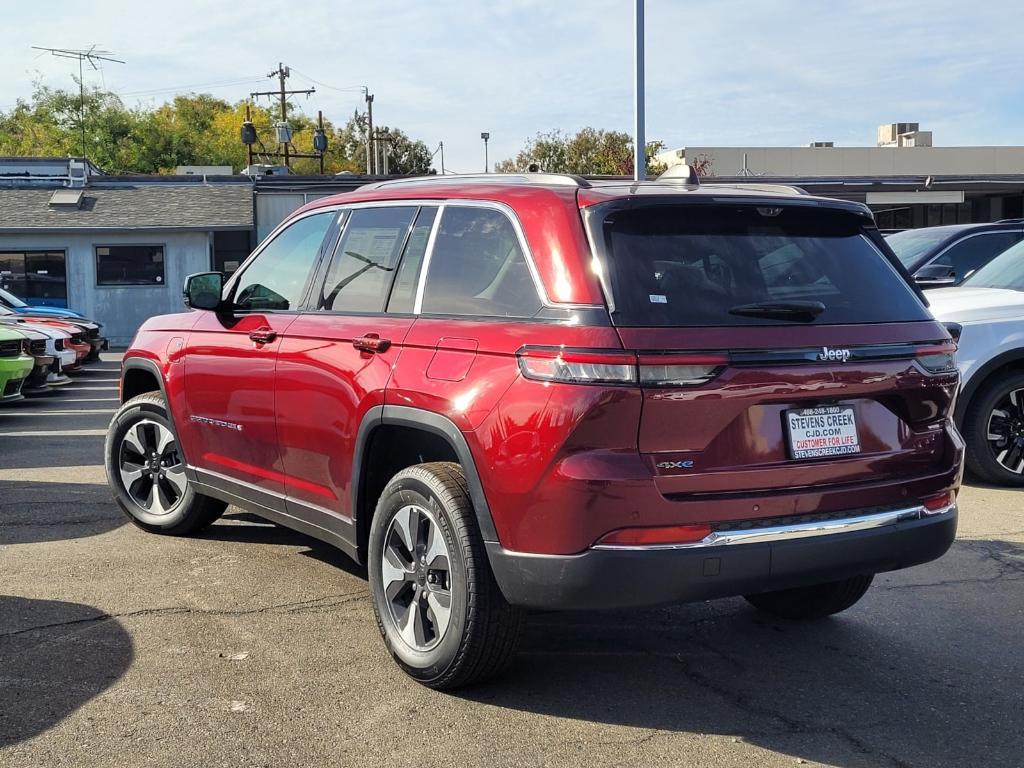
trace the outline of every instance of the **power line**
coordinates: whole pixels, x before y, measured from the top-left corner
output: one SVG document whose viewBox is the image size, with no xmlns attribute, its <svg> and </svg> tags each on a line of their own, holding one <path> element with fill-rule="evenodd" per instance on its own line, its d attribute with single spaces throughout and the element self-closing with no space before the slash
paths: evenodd
<svg viewBox="0 0 1024 768">
<path fill-rule="evenodd" d="M 199 88 L 224 88 L 263 82 L 263 77 L 250 77 L 252 78 L 218 81 L 202 83 L 136 91 L 128 91 L 117 94 L 123 96 L 141 96 L 156 95 L 164 93 L 183 91 Z"/>
</svg>

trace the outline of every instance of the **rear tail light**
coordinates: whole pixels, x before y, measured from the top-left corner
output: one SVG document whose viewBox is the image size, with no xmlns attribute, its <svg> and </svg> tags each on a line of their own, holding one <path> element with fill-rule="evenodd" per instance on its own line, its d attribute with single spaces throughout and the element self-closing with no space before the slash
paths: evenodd
<svg viewBox="0 0 1024 768">
<path fill-rule="evenodd" d="M 956 370 L 955 360 L 956 346 L 953 342 L 944 344 L 921 347 L 916 350 L 915 358 L 919 365 L 931 373 L 937 373 L 952 372 Z"/>
<path fill-rule="evenodd" d="M 922 506 L 924 507 L 926 514 L 933 514 L 941 512 L 952 505 L 955 501 L 955 492 L 948 491 L 922 500 Z"/>
<path fill-rule="evenodd" d="M 655 387 L 700 386 L 716 377 L 729 362 L 725 354 L 639 354 L 628 351 L 575 350 L 553 347 L 524 347 L 517 353 L 520 369 L 525 378 L 541 381 L 584 384 L 606 384 Z"/>
<path fill-rule="evenodd" d="M 668 546 L 695 543 L 701 541 L 711 534 L 712 530 L 709 525 L 686 525 L 680 526 L 633 528 L 618 529 L 607 534 L 597 541 L 595 546 L 608 547 L 635 547 Z"/>
</svg>

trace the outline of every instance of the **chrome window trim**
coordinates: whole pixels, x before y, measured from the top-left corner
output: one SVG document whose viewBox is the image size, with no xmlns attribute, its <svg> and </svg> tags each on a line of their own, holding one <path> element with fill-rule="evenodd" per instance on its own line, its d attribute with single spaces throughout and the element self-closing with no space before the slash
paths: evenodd
<svg viewBox="0 0 1024 768">
<path fill-rule="evenodd" d="M 618 550 L 641 551 L 695 549 L 714 547 L 777 542 L 849 533 L 886 527 L 909 521 L 935 518 L 955 512 L 957 508 L 955 503 L 933 511 L 920 505 L 871 514 L 831 520 L 740 530 L 714 531 L 700 541 L 688 543 L 649 545 L 627 545 L 597 544 L 590 548 L 596 550 Z"/>
<path fill-rule="evenodd" d="M 438 209 L 433 221 L 426 245 L 423 260 L 420 266 L 420 271 L 417 280 L 417 286 L 413 306 L 412 314 L 418 317 L 421 313 L 422 303 L 427 273 L 429 269 L 440 224 L 445 212 L 445 204 L 441 204 Z"/>
</svg>

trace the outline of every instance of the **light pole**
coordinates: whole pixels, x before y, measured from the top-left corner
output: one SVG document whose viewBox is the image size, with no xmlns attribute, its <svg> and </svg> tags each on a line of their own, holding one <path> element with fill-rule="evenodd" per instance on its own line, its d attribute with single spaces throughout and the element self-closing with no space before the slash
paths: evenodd
<svg viewBox="0 0 1024 768">
<path fill-rule="evenodd" d="M 484 173 L 489 173 L 488 147 L 488 143 L 490 136 L 490 132 L 481 132 L 480 136 L 484 143 L 485 165 L 484 169 Z"/>
<path fill-rule="evenodd" d="M 634 181 L 646 178 L 645 106 L 644 81 L 644 0 L 635 0 L 634 26 L 635 30 L 635 107 L 634 154 Z"/>
</svg>

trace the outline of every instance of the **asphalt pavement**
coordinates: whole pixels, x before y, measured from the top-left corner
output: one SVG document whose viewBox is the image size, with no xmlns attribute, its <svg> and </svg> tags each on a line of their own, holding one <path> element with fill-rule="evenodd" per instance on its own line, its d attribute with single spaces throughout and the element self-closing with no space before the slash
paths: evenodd
<svg viewBox="0 0 1024 768">
<path fill-rule="evenodd" d="M 879 577 L 863 601 L 840 617 L 803 626 L 771 619 L 735 599 L 637 612 L 535 615 L 512 671 L 496 682 L 453 694 L 432 692 L 408 680 L 386 656 L 375 625 L 364 574 L 340 553 L 312 539 L 263 522 L 235 508 L 198 538 L 180 539 L 149 535 L 126 523 L 105 484 L 101 463 L 104 431 L 117 405 L 117 356 L 109 355 L 60 393 L 0 409 L 0 766 L 169 766 L 650 766 L 787 766 L 799 763 L 850 767 L 1024 766 L 1024 491 L 969 486 L 962 492 L 959 540 L 941 561 Z"/>
</svg>

